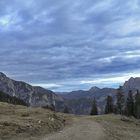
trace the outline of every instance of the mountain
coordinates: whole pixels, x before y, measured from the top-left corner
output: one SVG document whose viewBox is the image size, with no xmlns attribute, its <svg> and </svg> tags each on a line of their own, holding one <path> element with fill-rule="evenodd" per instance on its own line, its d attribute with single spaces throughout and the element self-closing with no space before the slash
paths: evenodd
<svg viewBox="0 0 140 140">
<path fill-rule="evenodd" d="M 100 113 L 104 113 L 103 112 L 105 105 L 106 101 L 106 97 L 109 95 L 113 97 L 114 101 L 116 101 L 116 97 L 117 89 L 109 88 L 105 88 L 101 89 L 97 87 L 92 87 L 92 88 L 86 91 L 82 90 L 74 91 L 63 94 L 61 93 L 65 101 L 65 104 L 69 109 L 72 113 L 77 114 L 89 114 L 91 110 L 92 103 L 94 98 L 96 98 L 98 104 L 98 108 Z M 130 89 L 131 90 L 132 90 L 134 94 L 138 89 L 140 92 L 140 79 L 139 77 L 135 78 L 131 77 L 130 79 L 123 84 L 122 88 L 126 97 Z"/>
<path fill-rule="evenodd" d="M 125 93 L 128 93 L 129 90 L 133 90 L 131 91 L 136 92 L 136 90 L 140 90 L 140 78 L 138 77 L 134 78 L 132 77 L 127 81 L 126 81 L 122 87 Z"/>
<path fill-rule="evenodd" d="M 106 97 L 109 95 L 113 97 L 114 99 L 116 95 L 115 92 L 116 94 L 116 89 L 110 88 L 105 88 L 101 89 L 97 87 L 93 87 L 87 91 L 80 90 L 76 91 L 73 91 L 66 94 L 62 95 L 65 101 L 65 104 L 69 109 L 72 113 L 77 114 L 88 114 L 90 113 L 94 97 L 95 99 L 96 97 L 97 103 L 98 101 L 99 112 L 101 113 L 103 112 L 106 100 Z"/>
<path fill-rule="evenodd" d="M 75 91 L 64 93 L 55 94 L 53 91 L 45 89 L 41 87 L 35 86 L 31 86 L 31 85 L 21 81 L 16 81 L 12 79 L 11 79 L 4 74 L 0 72 L 0 91 L 7 94 L 12 97 L 15 97 L 22 100 L 27 104 L 31 105 L 32 106 L 38 107 L 42 106 L 43 107 L 48 106 L 55 105 L 57 111 L 63 111 L 65 107 L 69 107 L 68 108 L 71 113 L 78 114 L 89 114 L 91 110 L 93 99 L 96 98 L 98 105 L 99 112 L 102 113 L 104 109 L 106 101 L 106 97 L 109 95 L 113 97 L 114 100 L 116 100 L 115 98 L 117 90 L 112 88 L 103 88 L 93 87 L 90 89 L 86 91 L 82 90 Z M 128 91 L 131 90 L 135 93 L 138 88 L 140 91 L 140 78 L 130 78 L 129 80 L 125 82 L 122 88 L 125 94 L 127 95 Z"/>
<path fill-rule="evenodd" d="M 51 106 L 52 104 L 56 105 L 56 109 L 57 108 L 60 108 L 57 105 L 61 104 L 62 101 L 63 103 L 63 98 L 61 96 L 57 95 L 53 92 L 49 90 L 42 88 L 43 87 L 31 86 L 31 85 L 21 81 L 16 81 L 11 79 L 4 74 L 0 72 L 0 91 L 1 91 L 11 96 L 18 98 L 22 100 L 28 104 L 32 106 L 38 107 L 39 106 Z"/>
</svg>

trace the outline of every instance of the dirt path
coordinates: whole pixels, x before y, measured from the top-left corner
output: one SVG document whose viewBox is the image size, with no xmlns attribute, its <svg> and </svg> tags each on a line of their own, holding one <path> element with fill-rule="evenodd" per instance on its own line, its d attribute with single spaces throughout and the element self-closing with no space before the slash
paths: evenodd
<svg viewBox="0 0 140 140">
<path fill-rule="evenodd" d="M 104 135 L 105 136 L 102 126 L 99 126 L 101 125 L 97 123 L 92 120 L 89 119 L 84 117 L 78 117 L 80 118 L 75 118 L 72 126 L 68 127 L 67 127 L 61 131 L 57 133 L 55 133 L 49 136 L 48 137 L 43 139 L 44 140 L 105 140 L 105 139 Z"/>
</svg>

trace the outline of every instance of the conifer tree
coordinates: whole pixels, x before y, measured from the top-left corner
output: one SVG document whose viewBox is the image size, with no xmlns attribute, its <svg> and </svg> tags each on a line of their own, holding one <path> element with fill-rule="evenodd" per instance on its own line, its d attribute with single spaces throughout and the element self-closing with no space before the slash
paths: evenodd
<svg viewBox="0 0 140 140">
<path fill-rule="evenodd" d="M 96 99 L 94 98 L 92 107 L 90 115 L 98 115 L 98 111 Z"/>
<path fill-rule="evenodd" d="M 130 90 L 128 94 L 128 96 L 126 102 L 126 115 L 130 116 L 134 116 L 134 102 L 132 90 Z"/>
<path fill-rule="evenodd" d="M 113 100 L 111 96 L 109 96 L 108 95 L 107 100 L 105 108 L 105 114 L 113 113 L 114 109 Z"/>
<path fill-rule="evenodd" d="M 63 112 L 66 113 L 70 113 L 68 107 L 66 105 Z"/>
<path fill-rule="evenodd" d="M 140 119 L 140 94 L 138 90 L 137 89 L 137 94 L 135 96 L 134 111 L 134 114 L 137 119 Z"/>
<path fill-rule="evenodd" d="M 117 113 L 122 114 L 123 113 L 124 103 L 125 103 L 124 94 L 122 90 L 122 89 L 121 85 L 117 92 L 117 101 L 116 105 L 117 109 Z"/>
</svg>

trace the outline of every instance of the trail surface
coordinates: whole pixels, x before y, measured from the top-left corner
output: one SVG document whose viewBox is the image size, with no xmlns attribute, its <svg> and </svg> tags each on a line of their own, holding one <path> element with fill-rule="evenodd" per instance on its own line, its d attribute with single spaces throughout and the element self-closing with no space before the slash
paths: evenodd
<svg viewBox="0 0 140 140">
<path fill-rule="evenodd" d="M 52 134 L 46 138 L 42 139 L 45 140 L 105 140 L 105 135 L 103 129 L 101 125 L 88 118 L 84 117 L 77 117 L 79 118 L 75 118 L 72 126 L 66 127 L 61 131 L 57 133 Z"/>
</svg>

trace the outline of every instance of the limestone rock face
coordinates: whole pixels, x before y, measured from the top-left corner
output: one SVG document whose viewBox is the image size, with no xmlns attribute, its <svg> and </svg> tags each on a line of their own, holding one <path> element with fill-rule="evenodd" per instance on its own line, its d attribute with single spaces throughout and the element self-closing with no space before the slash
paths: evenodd
<svg viewBox="0 0 140 140">
<path fill-rule="evenodd" d="M 24 100 L 24 101 L 32 106 L 44 106 L 54 104 L 54 105 L 58 102 L 62 102 L 63 100 L 63 98 L 57 95 L 53 92 L 49 90 L 42 88 L 43 87 L 31 86 L 31 85 L 24 82 L 18 81 L 13 80 L 8 77 L 4 74 L 0 72 L 0 91 L 4 91 L 3 92 L 10 95 L 11 96 L 15 96 L 20 99 Z"/>
<path fill-rule="evenodd" d="M 136 90 L 140 90 L 140 78 L 139 77 L 135 78 L 131 77 L 129 80 L 124 83 L 123 88 L 124 91 L 127 92 L 130 90 L 132 90 L 134 93 Z"/>
</svg>

